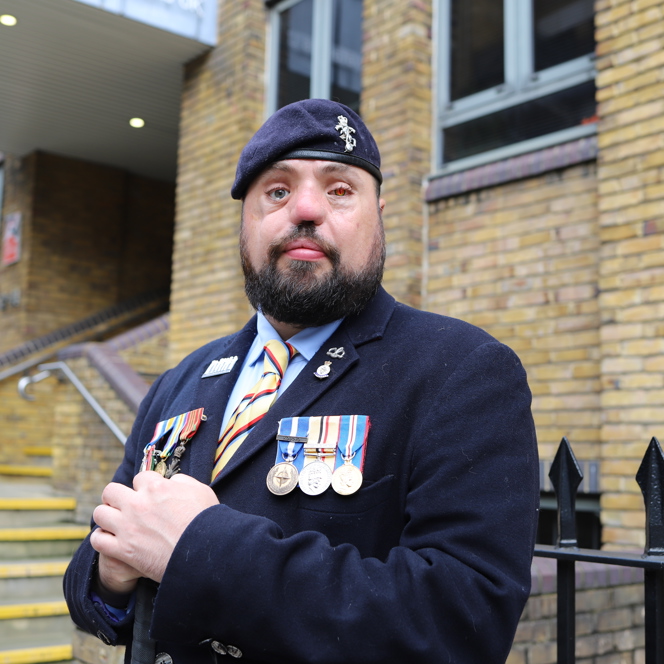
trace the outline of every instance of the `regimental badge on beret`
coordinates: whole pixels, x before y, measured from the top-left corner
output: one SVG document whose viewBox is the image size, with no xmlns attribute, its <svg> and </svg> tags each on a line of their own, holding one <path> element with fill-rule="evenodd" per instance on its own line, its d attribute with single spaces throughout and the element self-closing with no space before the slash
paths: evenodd
<svg viewBox="0 0 664 664">
<path fill-rule="evenodd" d="M 351 135 L 357 132 L 356 130 L 348 125 L 348 118 L 342 115 L 338 115 L 338 123 L 334 128 L 339 131 L 342 138 L 345 142 L 345 148 L 344 152 L 352 152 L 357 143 L 356 139 Z"/>
</svg>

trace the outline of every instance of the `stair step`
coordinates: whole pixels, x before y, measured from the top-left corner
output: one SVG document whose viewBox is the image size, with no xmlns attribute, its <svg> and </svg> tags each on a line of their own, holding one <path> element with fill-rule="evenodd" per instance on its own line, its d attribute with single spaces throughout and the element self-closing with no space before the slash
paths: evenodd
<svg viewBox="0 0 664 664">
<path fill-rule="evenodd" d="M 25 558 L 32 558 L 59 557 L 72 555 L 89 532 L 89 526 L 71 525 L 64 524 L 59 526 L 42 526 L 30 528 L 0 528 L 0 560 L 13 560 Z"/>
<path fill-rule="evenodd" d="M 57 662 L 71 661 L 73 654 L 72 644 L 57 644 L 55 645 L 41 646 L 8 650 L 0 650 L 0 664 L 49 664 Z"/>
<path fill-rule="evenodd" d="M 52 456 L 53 449 L 52 446 L 27 446 L 22 449 L 24 456 Z"/>
<path fill-rule="evenodd" d="M 67 603 L 62 599 L 45 602 L 31 602 L 27 604 L 0 604 L 0 620 L 14 620 L 18 618 L 42 618 L 45 616 L 68 616 Z"/>
<path fill-rule="evenodd" d="M 13 497 L 0 498 L 0 527 L 14 527 L 44 525 L 72 520 L 74 511 L 76 507 L 76 500 L 72 498 L 58 497 L 25 498 Z"/>
<path fill-rule="evenodd" d="M 59 559 L 12 561 L 4 563 L 0 562 L 0 598 L 11 598 L 15 603 L 39 598 L 49 597 L 61 599 L 62 595 L 62 578 L 70 559 Z"/>
<path fill-rule="evenodd" d="M 45 466 L 31 465 L 0 464 L 0 475 L 27 477 L 38 477 L 42 478 L 47 477 L 52 477 L 53 473 L 53 469 Z"/>
</svg>

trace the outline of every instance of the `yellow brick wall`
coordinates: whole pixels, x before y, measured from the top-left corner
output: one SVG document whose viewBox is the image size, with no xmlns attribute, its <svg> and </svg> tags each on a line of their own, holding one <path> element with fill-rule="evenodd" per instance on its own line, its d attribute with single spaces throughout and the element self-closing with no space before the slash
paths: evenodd
<svg viewBox="0 0 664 664">
<path fill-rule="evenodd" d="M 552 459 L 562 436 L 568 436 L 579 459 L 597 459 L 600 455 L 600 398 L 599 315 L 597 295 L 599 241 L 597 234 L 596 172 L 591 162 L 528 180 L 513 182 L 440 201 L 431 206 L 426 287 L 424 308 L 462 319 L 482 327 L 518 352 L 526 368 L 534 398 L 533 407 L 542 458 Z"/>
<path fill-rule="evenodd" d="M 375 137 L 381 152 L 384 181 L 382 192 L 386 202 L 384 221 L 387 245 L 387 254 L 384 286 L 396 299 L 417 307 L 421 306 L 422 224 L 422 180 L 430 171 L 432 142 L 431 129 L 432 117 L 431 98 L 432 54 L 431 30 L 432 12 L 431 1 L 404 2 L 400 0 L 381 1 L 372 0 L 364 3 L 364 33 L 362 114 Z"/>
<path fill-rule="evenodd" d="M 643 546 L 643 512 L 640 491 L 633 478 L 651 436 L 664 440 L 664 78 L 664 3 L 660 0 L 598 0 L 596 6 L 599 125 L 598 198 L 598 231 L 601 244 L 599 269 L 602 381 L 601 404 L 603 420 L 601 434 L 604 457 L 602 508 L 606 539 L 619 546 Z"/>
<path fill-rule="evenodd" d="M 171 297 L 171 356 L 173 364 L 191 350 L 216 337 L 235 331 L 245 323 L 251 311 L 244 295 L 242 274 L 238 254 L 238 236 L 240 224 L 240 203 L 230 198 L 230 191 L 238 158 L 242 148 L 263 122 L 266 13 L 262 0 L 249 0 L 241 3 L 225 3 L 219 17 L 219 45 L 209 54 L 192 63 L 186 68 L 182 102 L 177 193 L 175 240 Z"/>
</svg>

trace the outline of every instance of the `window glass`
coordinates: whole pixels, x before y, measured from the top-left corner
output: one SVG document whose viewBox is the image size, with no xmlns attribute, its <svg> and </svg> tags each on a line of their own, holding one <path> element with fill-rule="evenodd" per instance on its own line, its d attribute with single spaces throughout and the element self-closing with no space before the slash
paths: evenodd
<svg viewBox="0 0 664 664">
<path fill-rule="evenodd" d="M 502 84 L 504 80 L 504 21 L 503 0 L 451 0 L 451 39 L 450 78 L 451 82 L 450 99 L 453 101 L 477 92 Z"/>
<path fill-rule="evenodd" d="M 444 129 L 443 136 L 444 160 L 448 162 L 541 136 L 572 127 L 593 122 L 595 118 L 595 85 L 593 80 L 582 84 L 511 107 Z"/>
<path fill-rule="evenodd" d="M 293 102 L 309 98 L 310 94 L 312 51 L 312 32 L 313 0 L 303 0 L 290 8 L 281 12 L 280 19 L 279 39 L 278 90 L 278 108 Z"/>
<path fill-rule="evenodd" d="M 593 0 L 533 0 L 534 32 L 535 70 L 539 71 L 594 52 L 594 44 Z"/>
<path fill-rule="evenodd" d="M 331 84 L 330 98 L 345 104 L 354 110 L 359 111 L 361 84 L 362 46 L 362 0 L 337 0 L 334 4 L 332 45 Z"/>
</svg>

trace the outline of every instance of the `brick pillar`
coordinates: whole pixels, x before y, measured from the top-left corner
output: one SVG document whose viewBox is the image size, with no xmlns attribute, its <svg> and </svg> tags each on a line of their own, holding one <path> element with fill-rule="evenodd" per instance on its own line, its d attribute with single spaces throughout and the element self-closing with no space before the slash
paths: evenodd
<svg viewBox="0 0 664 664">
<path fill-rule="evenodd" d="M 643 503 L 634 476 L 652 435 L 663 437 L 664 411 L 664 231 L 664 81 L 661 74 L 664 63 L 664 2 L 660 0 L 597 0 L 596 7 L 599 126 L 599 164 L 598 175 L 600 251 L 600 303 L 601 313 L 603 485 L 602 508 L 605 541 L 612 545 L 635 547 L 643 545 Z"/>
<path fill-rule="evenodd" d="M 422 204 L 422 180 L 430 171 L 432 137 L 431 94 L 432 72 L 431 64 L 432 52 L 431 31 L 432 13 L 430 0 L 391 0 L 387 1 L 367 0 L 364 4 L 364 48 L 362 110 L 363 117 L 377 140 L 383 158 L 382 169 L 384 176 L 383 196 L 387 202 L 384 217 L 388 252 L 384 284 L 387 290 L 398 299 L 414 306 L 420 306 L 421 300 L 423 209 Z"/>
<path fill-rule="evenodd" d="M 238 236 L 240 224 L 240 203 L 232 200 L 229 193 L 239 155 L 243 147 L 263 121 L 266 12 L 262 0 L 223 3 L 220 13 L 218 47 L 186 67 L 182 106 L 171 305 L 171 361 L 175 362 L 191 350 L 216 337 L 235 331 L 245 323 L 250 313 L 243 289 L 243 281 L 238 254 Z"/>
</svg>

